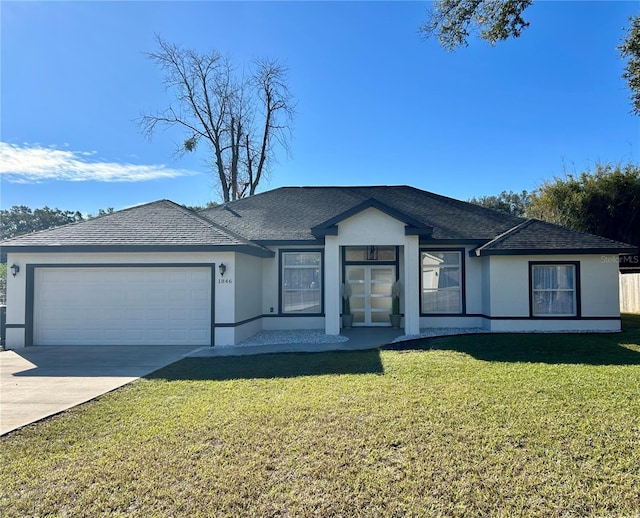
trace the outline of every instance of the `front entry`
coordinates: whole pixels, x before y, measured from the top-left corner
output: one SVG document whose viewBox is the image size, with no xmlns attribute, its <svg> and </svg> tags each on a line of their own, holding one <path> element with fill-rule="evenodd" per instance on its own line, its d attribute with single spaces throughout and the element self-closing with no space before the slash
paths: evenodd
<svg viewBox="0 0 640 518">
<path fill-rule="evenodd" d="M 392 286 L 396 279 L 396 266 L 384 265 L 348 265 L 345 272 L 351 295 L 350 300 L 350 305 L 354 326 L 390 326 L 390 316 L 392 308 Z"/>
</svg>

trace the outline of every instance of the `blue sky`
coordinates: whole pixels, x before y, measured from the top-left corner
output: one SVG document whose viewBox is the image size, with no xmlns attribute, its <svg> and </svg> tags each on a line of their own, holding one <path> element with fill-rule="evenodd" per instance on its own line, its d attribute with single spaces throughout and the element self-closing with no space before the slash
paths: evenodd
<svg viewBox="0 0 640 518">
<path fill-rule="evenodd" d="M 221 200 L 201 151 L 176 158 L 175 145 L 183 139 L 178 131 L 159 132 L 150 142 L 141 134 L 135 120 L 142 113 L 166 107 L 172 99 L 163 88 L 161 71 L 144 54 L 156 49 L 155 34 L 171 42 L 201 51 L 216 49 L 241 65 L 260 55 L 277 58 L 289 68 L 289 83 L 297 102 L 290 158 L 282 152 L 262 190 L 287 185 L 321 185 L 406 184 L 459 199 L 533 188 L 556 175 L 593 167 L 596 162 L 640 162 L 640 118 L 632 115 L 628 89 L 621 76 L 624 65 L 617 50 L 630 16 L 639 13 L 638 2 L 536 2 L 525 14 L 531 25 L 520 38 L 492 46 L 478 40 L 452 54 L 441 49 L 436 41 L 422 41 L 417 28 L 425 21 L 428 2 L 20 2 L 0 2 L 1 46 L 0 181 L 2 209 L 14 205 L 47 206 L 93 213 L 103 207 L 121 208 L 166 197 L 187 206 Z"/>
</svg>

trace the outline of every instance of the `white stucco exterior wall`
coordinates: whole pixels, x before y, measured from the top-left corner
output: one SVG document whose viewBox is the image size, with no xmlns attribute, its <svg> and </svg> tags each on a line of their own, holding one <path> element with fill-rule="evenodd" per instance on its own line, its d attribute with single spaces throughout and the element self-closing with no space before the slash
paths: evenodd
<svg viewBox="0 0 640 518">
<path fill-rule="evenodd" d="M 489 293 L 485 288 L 483 309 L 485 316 L 495 318 L 485 323 L 492 331 L 563 331 L 567 330 L 586 331 L 620 331 L 619 310 L 618 269 L 617 256 L 585 255 L 566 255 L 552 256 L 546 255 L 524 256 L 489 256 L 483 260 L 483 279 L 488 280 Z M 529 319 L 530 307 L 529 261 L 552 262 L 570 261 L 580 263 L 580 295 L 581 313 L 578 319 L 559 319 L 549 318 Z M 521 317 L 528 320 L 513 319 L 513 317 Z M 499 317 L 512 317 L 509 319 L 499 319 Z M 602 317 L 603 321 L 596 318 Z M 486 303 L 489 299 L 488 308 Z"/>
<path fill-rule="evenodd" d="M 619 261 L 617 255 L 590 255 L 581 260 L 582 308 L 582 315 L 591 317 L 600 316 L 620 316 L 619 275 Z"/>
<path fill-rule="evenodd" d="M 279 295 L 279 248 L 275 247 L 270 247 L 275 253 L 274 257 L 268 258 L 262 260 L 262 312 L 265 316 L 269 314 L 274 315 L 278 314 Z"/>
<path fill-rule="evenodd" d="M 380 246 L 389 246 L 393 245 L 404 246 L 407 238 L 416 236 L 405 236 L 405 224 L 402 222 L 374 208 L 369 208 L 339 223 L 338 228 L 338 236 L 327 236 L 337 239 L 338 246 L 365 246 L 369 245 Z"/>
<path fill-rule="evenodd" d="M 482 314 L 483 310 L 483 272 L 482 261 L 478 258 L 469 256 L 469 252 L 472 248 L 467 247 L 464 252 L 465 272 L 466 310 L 466 314 Z"/>
<path fill-rule="evenodd" d="M 528 256 L 489 256 L 487 264 L 489 271 L 489 304 L 491 311 L 487 316 L 512 316 L 529 317 L 529 279 L 528 262 L 532 259 Z"/>
<path fill-rule="evenodd" d="M 419 240 L 418 236 L 406 236 L 406 242 L 404 246 L 404 297 L 404 322 L 405 334 L 410 335 L 415 335 L 420 333 L 420 286 L 419 282 L 420 271 Z"/>
<path fill-rule="evenodd" d="M 262 330 L 262 321 L 263 281 L 262 277 L 263 271 L 262 258 L 241 254 L 236 254 L 231 275 L 233 281 L 234 301 L 235 305 L 234 316 L 236 326 L 234 330 L 234 344 L 251 337 Z M 228 285 L 222 284 L 217 284 L 223 289 Z"/>
<path fill-rule="evenodd" d="M 341 280 L 340 276 L 341 274 L 339 246 L 339 239 L 335 236 L 326 236 L 325 243 L 325 271 L 324 275 L 325 283 L 325 333 L 329 335 L 338 335 L 340 331 L 341 296 L 340 291 Z"/>
</svg>

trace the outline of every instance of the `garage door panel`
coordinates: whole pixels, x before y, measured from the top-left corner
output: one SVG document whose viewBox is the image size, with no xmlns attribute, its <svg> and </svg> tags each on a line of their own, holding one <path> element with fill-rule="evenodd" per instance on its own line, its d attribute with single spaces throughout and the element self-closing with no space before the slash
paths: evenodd
<svg viewBox="0 0 640 518">
<path fill-rule="evenodd" d="M 51 268 L 36 268 L 34 280 L 34 345 L 92 344 L 172 344 L 209 345 L 211 341 L 211 268 L 207 267 L 144 267 Z"/>
<path fill-rule="evenodd" d="M 104 336 L 106 340 L 110 342 L 115 341 L 121 341 L 122 337 L 122 333 L 120 329 L 105 329 L 104 332 Z"/>
<path fill-rule="evenodd" d="M 192 321 L 196 322 L 209 321 L 209 313 L 207 310 L 203 309 L 197 309 L 187 314 L 189 320 Z"/>
<path fill-rule="evenodd" d="M 189 338 L 191 341 L 198 342 L 208 339 L 209 334 L 206 331 L 198 329 L 191 329 L 188 333 Z"/>
<path fill-rule="evenodd" d="M 187 313 L 185 310 L 179 309 L 175 309 L 177 310 L 170 311 L 168 315 L 168 319 L 175 322 L 181 321 L 183 322 L 187 320 Z"/>
<path fill-rule="evenodd" d="M 191 291 L 191 297 L 189 297 L 187 293 L 187 298 L 191 298 L 192 300 L 203 303 L 208 301 L 210 297 L 210 290 L 208 289 L 196 289 Z"/>
</svg>

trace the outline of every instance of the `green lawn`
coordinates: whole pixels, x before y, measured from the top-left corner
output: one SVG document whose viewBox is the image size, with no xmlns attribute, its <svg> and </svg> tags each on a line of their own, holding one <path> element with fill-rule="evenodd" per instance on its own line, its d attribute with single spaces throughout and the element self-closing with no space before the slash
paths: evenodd
<svg viewBox="0 0 640 518">
<path fill-rule="evenodd" d="M 94 401 L 0 439 L 0 514 L 3 518 L 15 516 L 320 516 L 486 516 L 497 517 L 640 516 L 640 316 L 626 316 L 623 333 L 607 335 L 484 335 L 440 338 L 405 344 L 402 348 L 350 353 L 288 354 L 246 358 L 187 359 Z"/>
</svg>

